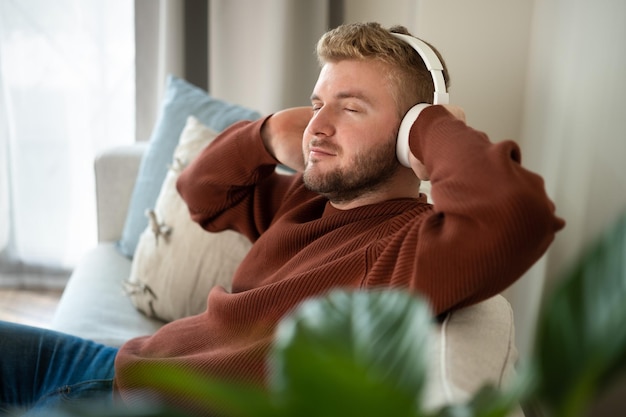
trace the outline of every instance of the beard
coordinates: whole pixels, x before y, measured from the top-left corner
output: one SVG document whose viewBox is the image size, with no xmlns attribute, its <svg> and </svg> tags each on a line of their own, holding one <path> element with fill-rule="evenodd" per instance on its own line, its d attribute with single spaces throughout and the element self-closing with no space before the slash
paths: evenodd
<svg viewBox="0 0 626 417">
<path fill-rule="evenodd" d="M 315 172 L 315 162 L 308 162 L 303 175 L 304 184 L 308 189 L 324 196 L 333 203 L 345 203 L 367 194 L 371 194 L 384 187 L 395 174 L 400 166 L 396 158 L 396 147 L 395 140 L 387 140 L 374 147 L 367 153 L 359 153 L 355 155 L 348 167 L 338 168 L 328 172 L 322 173 Z"/>
</svg>

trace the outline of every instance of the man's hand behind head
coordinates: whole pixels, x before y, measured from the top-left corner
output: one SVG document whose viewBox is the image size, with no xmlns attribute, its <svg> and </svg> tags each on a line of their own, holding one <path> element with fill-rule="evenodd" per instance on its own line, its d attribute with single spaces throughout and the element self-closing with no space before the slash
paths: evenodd
<svg viewBox="0 0 626 417">
<path fill-rule="evenodd" d="M 412 154 L 409 155 L 409 160 L 411 167 L 415 174 L 421 181 L 425 181 L 429 180 L 430 174 L 423 163 L 419 160 Z M 466 121 L 466 117 L 464 111 L 460 106 L 448 104 L 440 105 L 443 107 L 455 117 L 460 120 L 464 122 Z"/>
<path fill-rule="evenodd" d="M 455 105 L 447 104 L 443 105 L 440 105 L 443 107 L 447 110 L 454 116 L 458 119 L 464 122 L 466 122 L 466 118 L 464 110 L 459 106 Z"/>
<path fill-rule="evenodd" d="M 279 162 L 299 172 L 304 171 L 304 161 L 302 147 L 302 141 L 304 132 L 313 114 L 311 107 L 297 107 L 284 110 L 276 113 L 266 120 L 262 128 L 261 133 L 265 146 L 269 153 Z"/>
</svg>

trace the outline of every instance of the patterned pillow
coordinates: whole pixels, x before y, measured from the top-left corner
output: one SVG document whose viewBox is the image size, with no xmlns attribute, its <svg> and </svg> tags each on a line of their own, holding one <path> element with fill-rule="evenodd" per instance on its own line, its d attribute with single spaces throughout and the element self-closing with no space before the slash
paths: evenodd
<svg viewBox="0 0 626 417">
<path fill-rule="evenodd" d="M 186 204 L 179 195 L 175 186 L 178 176 L 184 167 L 196 157 L 215 137 L 217 133 L 201 124 L 195 117 L 190 116 L 182 133 L 171 164 L 153 210 L 148 210 L 149 224 L 140 237 L 132 263 L 131 274 L 126 286 L 129 295 L 136 308 L 148 316 L 168 321 L 200 313 L 205 310 L 209 291 L 217 284 L 230 290 L 232 276 L 251 245 L 248 239 L 233 231 L 210 233 L 191 220 Z"/>
</svg>

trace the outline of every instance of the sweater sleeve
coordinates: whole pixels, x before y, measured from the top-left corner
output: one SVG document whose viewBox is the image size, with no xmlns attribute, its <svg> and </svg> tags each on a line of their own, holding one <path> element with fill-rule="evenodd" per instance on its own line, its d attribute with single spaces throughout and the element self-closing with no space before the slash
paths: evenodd
<svg viewBox="0 0 626 417">
<path fill-rule="evenodd" d="M 563 220 L 555 216 L 555 207 L 546 194 L 542 178 L 522 167 L 519 147 L 512 140 L 492 144 L 485 134 L 469 127 L 440 106 L 425 108 L 410 130 L 409 149 L 425 166 L 430 174 L 433 209 L 430 214 L 406 225 L 408 229 L 398 260 L 405 270 L 394 277 L 399 281 L 408 275 L 412 277 L 409 286 L 426 295 L 437 314 L 481 301 L 500 292 L 514 282 L 546 251 L 556 232 L 564 226 Z"/>
<path fill-rule="evenodd" d="M 277 162 L 266 150 L 261 138 L 261 127 L 266 119 L 253 122 L 245 121 L 234 124 L 221 133 L 181 174 L 177 181 L 177 190 L 187 205 L 192 219 L 206 229 L 212 232 L 227 230 L 235 230 L 247 236 L 251 241 L 255 241 L 269 226 L 292 179 L 275 173 Z"/>
</svg>

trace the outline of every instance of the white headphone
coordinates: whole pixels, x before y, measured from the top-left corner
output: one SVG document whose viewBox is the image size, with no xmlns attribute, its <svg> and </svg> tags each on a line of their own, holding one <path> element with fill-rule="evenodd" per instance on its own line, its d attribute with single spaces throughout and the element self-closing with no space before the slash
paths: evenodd
<svg viewBox="0 0 626 417">
<path fill-rule="evenodd" d="M 434 85 L 434 91 L 433 104 L 449 104 L 449 94 L 447 91 L 443 74 L 444 67 L 436 54 L 428 44 L 414 37 L 408 35 L 397 33 L 391 33 L 391 34 L 407 43 L 419 54 L 432 76 Z M 406 167 L 410 167 L 409 154 L 409 134 L 412 126 L 422 109 L 429 105 L 422 103 L 418 103 L 410 109 L 404 117 L 400 125 L 396 145 L 396 155 L 401 164 Z"/>
<path fill-rule="evenodd" d="M 427 68 L 430 72 L 433 79 L 434 87 L 434 93 L 433 104 L 449 104 L 449 94 L 447 91 L 443 74 L 444 67 L 443 66 L 437 55 L 428 44 L 414 37 L 408 35 L 397 33 L 390 33 L 394 36 L 408 43 L 420 56 L 424 62 Z"/>
</svg>

